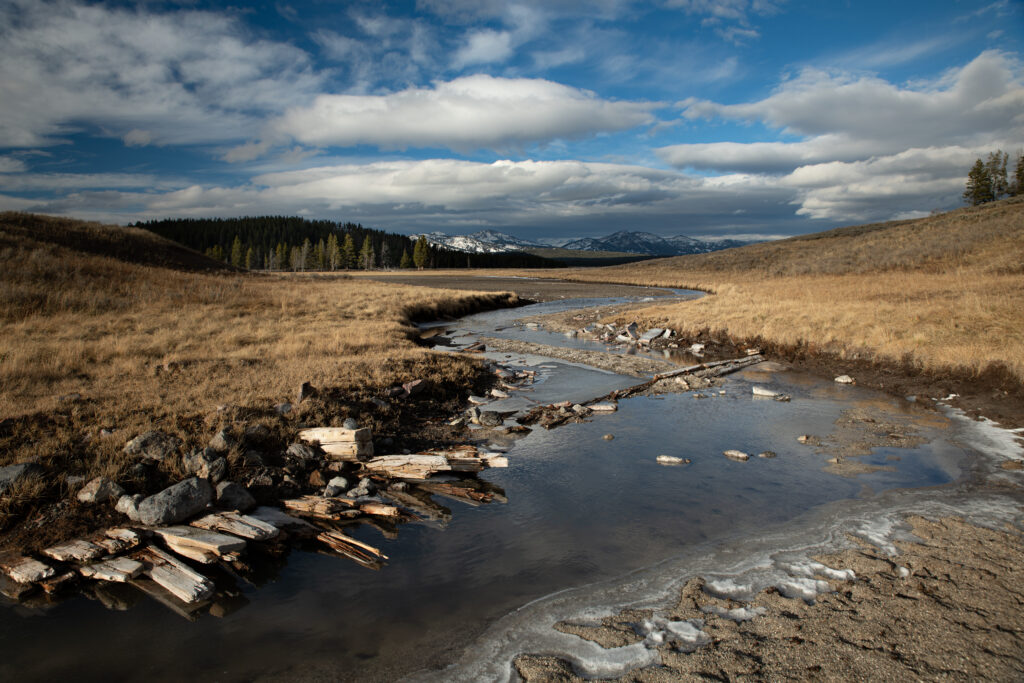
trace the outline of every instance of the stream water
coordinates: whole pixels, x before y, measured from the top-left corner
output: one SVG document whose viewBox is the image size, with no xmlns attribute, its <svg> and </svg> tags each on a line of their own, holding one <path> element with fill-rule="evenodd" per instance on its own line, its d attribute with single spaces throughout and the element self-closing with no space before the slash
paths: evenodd
<svg viewBox="0 0 1024 683">
<path fill-rule="evenodd" d="M 487 470 L 480 477 L 504 489 L 508 502 L 476 506 L 437 499 L 453 512 L 448 523 L 405 524 L 394 539 L 365 526 L 349 533 L 390 555 L 388 566 L 376 573 L 334 556 L 294 550 L 282 561 L 268 561 L 258 586 L 237 582 L 231 598 L 191 622 L 131 589 L 103 600 L 78 597 L 43 608 L 11 605 L 0 610 L 0 679 L 238 680 L 308 679 L 391 680 L 409 675 L 444 680 L 495 680 L 509 677 L 511 656 L 524 651 L 556 652 L 571 658 L 583 672 L 613 673 L 650 660 L 649 651 L 606 652 L 549 628 L 558 618 L 590 618 L 625 605 L 665 600 L 680 580 L 700 571 L 735 576 L 759 567 L 763 582 L 779 571 L 779 549 L 799 553 L 808 538 L 820 542 L 858 525 L 888 531 L 902 505 L 957 505 L 977 479 L 979 442 L 990 439 L 987 451 L 1013 450 L 1013 441 L 977 431 L 977 423 L 942 418 L 914 403 L 792 372 L 763 372 L 754 367 L 730 377 L 701 401 L 690 392 L 621 400 L 618 412 L 547 431 L 541 428 L 507 445 L 510 468 Z M 838 418 L 851 409 L 883 413 L 922 438 L 913 448 L 876 448 L 858 461 L 886 468 L 853 476 L 825 472 L 826 456 L 796 442 L 798 434 L 829 434 Z M 532 390 L 485 408 L 514 411 L 537 402 L 589 399 L 640 380 L 546 358 L 497 354 L 491 360 L 539 372 Z M 610 303 L 589 299 L 492 312 L 446 324 L 456 342 L 467 343 L 479 336 L 507 336 L 552 345 L 588 346 L 593 343 L 514 325 L 514 319 L 564 307 Z M 751 384 L 768 385 L 793 397 L 789 403 L 751 398 Z M 724 449 L 777 452 L 776 458 L 736 462 L 721 456 Z M 654 461 L 659 453 L 691 459 L 687 467 L 664 467 Z M 989 514 L 1001 504 L 984 499 Z"/>
</svg>

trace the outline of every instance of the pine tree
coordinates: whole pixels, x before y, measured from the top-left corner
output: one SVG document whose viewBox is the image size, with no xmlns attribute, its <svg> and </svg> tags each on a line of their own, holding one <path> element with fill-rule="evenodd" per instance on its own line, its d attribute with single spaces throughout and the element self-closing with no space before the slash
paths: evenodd
<svg viewBox="0 0 1024 683">
<path fill-rule="evenodd" d="M 242 268 L 244 256 L 243 246 L 238 235 L 236 235 L 232 244 L 230 255 L 230 261 L 233 266 L 237 268 Z"/>
<path fill-rule="evenodd" d="M 967 182 L 963 197 L 966 202 L 974 206 L 995 200 L 992 190 L 992 182 L 987 168 L 983 161 L 979 158 L 972 167 L 968 175 Z"/>
<path fill-rule="evenodd" d="M 422 269 L 426 267 L 429 256 L 429 249 L 426 237 L 421 235 L 414 246 L 413 257 L 414 264 L 418 269 Z"/>
<path fill-rule="evenodd" d="M 341 251 L 343 266 L 347 269 L 355 267 L 356 263 L 356 255 L 354 243 L 351 232 L 347 232 L 344 239 Z"/>
<path fill-rule="evenodd" d="M 359 263 L 361 269 L 368 270 L 374 268 L 375 257 L 374 248 L 370 236 L 367 235 L 360 250 L 359 257 Z"/>
<path fill-rule="evenodd" d="M 341 263 L 341 255 L 336 233 L 332 232 L 329 236 L 326 245 L 326 257 L 327 265 L 331 271 L 337 270 Z"/>
<path fill-rule="evenodd" d="M 245 268 L 248 270 L 252 270 L 257 263 L 256 255 L 253 248 L 249 247 L 246 253 L 245 260 Z"/>
<path fill-rule="evenodd" d="M 998 150 L 989 154 L 985 167 L 990 179 L 992 193 L 993 199 L 997 200 L 1008 194 L 1007 164 L 1008 160 L 1008 155 L 1000 150 Z"/>
<path fill-rule="evenodd" d="M 399 268 L 404 269 L 409 269 L 413 267 L 413 261 L 409 255 L 407 250 L 403 250 L 401 258 L 399 264 Z"/>
<path fill-rule="evenodd" d="M 1012 197 L 1013 196 L 1017 196 L 1024 195 L 1024 152 L 1021 152 L 1018 156 L 1016 167 L 1012 180 L 1008 189 Z"/>
</svg>

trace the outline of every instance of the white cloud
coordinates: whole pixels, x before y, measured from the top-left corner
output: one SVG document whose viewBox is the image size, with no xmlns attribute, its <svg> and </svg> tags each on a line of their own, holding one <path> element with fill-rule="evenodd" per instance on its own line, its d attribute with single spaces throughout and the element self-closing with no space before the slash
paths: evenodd
<svg viewBox="0 0 1024 683">
<path fill-rule="evenodd" d="M 226 15 L 195 11 L 162 13 L 58 0 L 10 0 L 0 6 L 0 147 L 48 146 L 79 130 L 123 138 L 127 144 L 180 144 L 243 139 L 254 134 L 264 114 L 281 112 L 288 103 L 307 101 L 322 85 L 321 77 L 314 72 L 306 54 L 292 46 L 249 37 L 238 21 Z"/>
<path fill-rule="evenodd" d="M 470 65 L 503 62 L 513 54 L 512 37 L 509 32 L 486 29 L 470 34 L 467 42 L 456 54 L 452 65 L 460 69 Z"/>
<path fill-rule="evenodd" d="M 661 105 L 644 102 L 621 102 L 600 99 L 591 92 L 540 79 L 510 79 L 476 75 L 438 83 L 431 88 L 411 88 L 384 96 L 320 95 L 311 106 L 291 109 L 270 127 L 270 136 L 290 138 L 305 144 L 323 146 L 349 146 L 368 144 L 390 149 L 445 147 L 458 150 L 502 149 L 561 138 L 577 138 L 600 132 L 624 130 L 649 123 L 653 120 L 651 110 Z"/>
<path fill-rule="evenodd" d="M 180 187 L 182 183 L 147 174 L 107 173 L 20 173 L 16 175 L 0 176 L 0 189 L 11 192 L 59 191 L 71 189 L 125 188 L 148 188 L 156 190 L 166 190 Z"/>
<path fill-rule="evenodd" d="M 9 156 L 0 156 L 0 173 L 20 173 L 26 171 L 27 167 L 23 161 L 15 157 Z M 4 179 L 0 178 L 0 185 L 1 187 Z"/>
<path fill-rule="evenodd" d="M 711 27 L 720 37 L 729 42 L 739 44 L 758 38 L 760 34 L 752 25 L 752 19 L 757 16 L 767 16 L 777 12 L 779 3 L 766 0 L 666 0 L 665 6 L 680 9 L 691 15 L 703 17 L 701 24 Z"/>
</svg>

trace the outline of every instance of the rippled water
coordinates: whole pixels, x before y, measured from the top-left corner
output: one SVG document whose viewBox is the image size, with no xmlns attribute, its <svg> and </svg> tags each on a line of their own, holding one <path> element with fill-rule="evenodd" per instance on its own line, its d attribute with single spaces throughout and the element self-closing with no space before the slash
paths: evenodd
<svg viewBox="0 0 1024 683">
<path fill-rule="evenodd" d="M 230 605 L 191 623 L 151 600 L 125 596 L 126 611 L 110 611 L 97 601 L 79 597 L 44 610 L 10 606 L 0 612 L 0 679 L 9 680 L 75 678 L 246 680 L 317 677 L 339 680 L 390 680 L 404 674 L 449 664 L 493 622 L 526 604 L 560 590 L 610 580 L 710 543 L 738 543 L 841 499 L 869 500 L 893 489 L 940 486 L 959 478 L 970 452 L 950 442 L 944 422 L 912 403 L 790 372 L 765 373 L 752 369 L 728 378 L 721 396 L 716 388 L 702 401 L 688 393 L 622 400 L 619 412 L 549 431 L 538 428 L 509 449 L 510 468 L 487 471 L 481 476 L 503 488 L 509 502 L 475 507 L 437 499 L 454 512 L 448 525 L 408 524 L 391 540 L 364 526 L 351 534 L 381 548 L 392 559 L 378 573 L 333 556 L 294 551 L 281 563 L 268 562 L 262 586 L 240 584 Z M 825 457 L 794 440 L 799 433 L 827 434 L 842 411 L 853 407 L 887 410 L 911 422 L 927 443 L 915 449 L 878 449 L 862 460 L 893 468 L 847 479 L 823 471 Z M 510 360 L 537 368 L 541 375 L 531 400 L 587 399 L 638 380 L 546 359 L 525 357 Z M 456 326 L 473 333 L 487 334 L 532 310 L 479 315 Z M 755 382 L 774 386 L 792 396 L 790 403 L 752 399 L 750 385 Z M 730 447 L 754 453 L 773 449 L 779 457 L 737 463 L 721 456 Z M 665 468 L 654 461 L 659 453 L 691 458 L 691 465 Z M 508 332 L 551 344 L 558 334 Z"/>
</svg>

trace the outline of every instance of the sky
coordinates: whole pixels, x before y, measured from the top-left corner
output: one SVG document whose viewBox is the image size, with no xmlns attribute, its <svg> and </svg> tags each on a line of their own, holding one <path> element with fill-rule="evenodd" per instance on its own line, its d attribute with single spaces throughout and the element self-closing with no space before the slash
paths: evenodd
<svg viewBox="0 0 1024 683">
<path fill-rule="evenodd" d="M 80 0 L 0 0 L 0 208 L 121 223 L 169 217 L 294 215 L 354 222 L 404 235 L 435 230 L 461 235 L 489 228 L 532 239 L 601 236 L 621 229 L 710 238 L 771 238 L 861 223 L 920 216 L 961 205 L 966 174 L 975 159 L 999 148 L 1017 157 L 1024 148 L 1024 7 L 1020 0 L 835 0 L 556 0 L 276 1 L 84 2 Z"/>
</svg>

